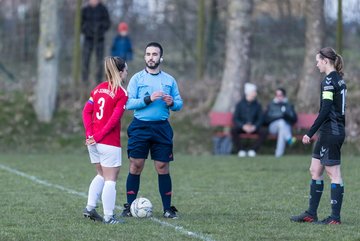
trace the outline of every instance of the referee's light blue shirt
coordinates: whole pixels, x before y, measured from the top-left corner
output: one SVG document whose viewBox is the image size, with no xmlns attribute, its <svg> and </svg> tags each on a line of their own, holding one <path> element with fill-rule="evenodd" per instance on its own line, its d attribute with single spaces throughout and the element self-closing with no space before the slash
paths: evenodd
<svg viewBox="0 0 360 241">
<path fill-rule="evenodd" d="M 134 117 L 140 120 L 147 121 L 155 121 L 164 120 L 168 119 L 170 114 L 168 110 L 176 111 L 180 110 L 183 105 L 183 101 L 180 95 L 176 81 L 172 76 L 162 71 L 155 75 L 149 73 L 145 70 L 142 70 L 134 75 L 130 80 L 129 84 L 127 88 L 128 96 L 128 100 L 126 106 L 127 110 L 134 110 Z M 173 106 L 169 107 L 166 104 L 162 99 L 158 99 L 148 105 L 145 104 L 144 99 L 145 96 L 149 96 L 156 91 L 163 91 L 164 93 L 172 96 L 174 102 Z"/>
</svg>

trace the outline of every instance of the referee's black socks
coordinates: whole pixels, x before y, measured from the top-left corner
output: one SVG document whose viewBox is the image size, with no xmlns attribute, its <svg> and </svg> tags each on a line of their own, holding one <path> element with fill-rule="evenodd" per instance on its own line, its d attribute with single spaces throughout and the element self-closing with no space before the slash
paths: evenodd
<svg viewBox="0 0 360 241">
<path fill-rule="evenodd" d="M 164 211 L 170 209 L 172 193 L 172 183 L 171 179 L 170 174 L 159 174 L 158 176 L 158 180 L 159 190 L 161 197 L 163 205 Z"/>
<path fill-rule="evenodd" d="M 140 175 L 131 174 L 129 171 L 126 183 L 126 186 L 127 202 L 130 206 L 132 202 L 136 199 L 140 184 Z"/>
</svg>

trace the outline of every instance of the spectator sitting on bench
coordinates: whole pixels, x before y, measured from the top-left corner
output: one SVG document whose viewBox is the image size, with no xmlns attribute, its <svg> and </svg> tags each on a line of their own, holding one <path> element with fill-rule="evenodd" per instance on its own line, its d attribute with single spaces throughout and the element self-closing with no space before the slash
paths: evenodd
<svg viewBox="0 0 360 241">
<path fill-rule="evenodd" d="M 254 157 L 259 148 L 266 137 L 266 130 L 262 128 L 263 120 L 263 115 L 262 108 L 260 104 L 256 99 L 257 95 L 257 90 L 256 85 L 249 83 L 245 83 L 244 91 L 246 96 L 237 104 L 233 117 L 233 126 L 231 130 L 231 133 L 234 149 L 238 154 L 239 157 L 244 157 L 247 155 L 250 157 Z M 243 141 L 240 134 L 244 133 L 251 134 L 255 133 L 259 135 L 258 136 L 255 142 L 253 142 L 248 151 L 245 150 Z"/>
<path fill-rule="evenodd" d="M 285 89 L 281 88 L 277 88 L 275 93 L 275 97 L 269 104 L 266 111 L 265 116 L 265 124 L 269 124 L 269 133 L 277 136 L 277 141 L 275 153 L 275 157 L 281 157 L 284 153 L 286 144 L 290 145 L 295 144 L 296 138 L 292 136 L 292 132 L 291 130 L 292 126 L 297 120 L 297 115 L 292 104 L 288 102 Z"/>
</svg>

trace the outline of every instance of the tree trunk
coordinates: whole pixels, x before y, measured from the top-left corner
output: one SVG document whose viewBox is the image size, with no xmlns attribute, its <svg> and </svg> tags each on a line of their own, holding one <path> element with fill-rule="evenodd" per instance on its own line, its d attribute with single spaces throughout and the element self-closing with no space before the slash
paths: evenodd
<svg viewBox="0 0 360 241">
<path fill-rule="evenodd" d="M 342 55 L 343 37 L 343 26 L 342 9 L 342 0 L 338 0 L 338 6 L 337 19 L 337 23 L 336 40 L 336 50 L 338 54 Z"/>
<path fill-rule="evenodd" d="M 299 82 L 299 87 L 297 97 L 297 111 L 313 112 L 314 113 L 318 111 L 319 105 L 319 95 L 320 83 L 321 77 L 316 65 L 315 57 L 319 50 L 323 47 L 324 31 L 324 15 L 323 10 L 324 4 L 324 0 L 306 0 L 305 19 L 306 17 L 305 48 L 305 52 L 302 76 Z"/>
<path fill-rule="evenodd" d="M 207 35 L 207 42 L 205 54 L 206 62 L 205 70 L 206 68 L 206 74 L 210 76 L 215 74 L 218 70 L 212 67 L 216 64 L 215 58 L 218 51 L 218 49 L 215 43 L 217 39 L 217 29 L 219 28 L 218 5 L 217 0 L 211 0 L 209 8 L 210 8 L 209 13 L 209 21 Z"/>
<path fill-rule="evenodd" d="M 80 82 L 81 62 L 81 48 L 80 44 L 81 26 L 81 10 L 82 0 L 77 0 L 76 10 L 75 15 L 75 20 L 74 37 L 73 58 L 73 67 L 72 71 L 73 77 L 73 84 L 74 90 L 78 90 L 80 87 Z M 75 91 L 76 93 L 79 91 Z"/>
<path fill-rule="evenodd" d="M 203 78 L 204 74 L 205 64 L 204 65 L 205 55 L 205 0 L 199 0 L 198 3 L 198 12 L 197 16 L 198 20 L 197 27 L 197 73 L 197 79 L 199 80 Z"/>
<path fill-rule="evenodd" d="M 46 0 L 42 0 L 40 8 L 40 33 L 38 45 L 38 79 L 35 91 L 36 98 L 34 106 L 37 117 L 40 122 L 50 122 L 52 118 L 55 108 L 57 93 L 59 50 L 59 39 L 58 32 L 59 34 L 58 13 L 58 5 L 60 1 Z"/>
<path fill-rule="evenodd" d="M 223 76 L 222 79 L 220 92 L 218 94 L 214 105 L 211 111 L 224 112 L 233 111 L 235 105 L 241 97 L 244 83 L 249 80 L 250 74 L 250 53 L 251 15 L 253 4 L 252 0 L 241 1 L 235 0 L 229 0 L 228 11 L 226 45 L 226 53 Z"/>
</svg>

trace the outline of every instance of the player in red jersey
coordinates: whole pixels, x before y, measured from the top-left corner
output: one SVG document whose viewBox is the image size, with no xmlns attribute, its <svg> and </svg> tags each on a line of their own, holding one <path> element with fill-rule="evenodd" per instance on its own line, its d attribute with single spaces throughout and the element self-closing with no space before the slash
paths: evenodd
<svg viewBox="0 0 360 241">
<path fill-rule="evenodd" d="M 125 106 L 128 98 L 126 90 L 121 86 L 127 76 L 127 64 L 121 58 L 115 57 L 105 57 L 105 71 L 106 81 L 100 84 L 92 90 L 90 97 L 83 110 L 83 123 L 85 128 L 86 138 L 86 143 L 89 152 L 91 163 L 95 164 L 97 174 L 92 181 L 89 188 L 87 205 L 83 212 L 83 215 L 95 221 L 102 221 L 108 224 L 116 224 L 124 221 L 116 219 L 113 213 L 115 207 L 116 191 L 116 182 L 122 161 L 121 158 L 121 143 L 120 138 L 121 118 L 125 110 Z M 95 208 L 100 195 L 102 200 L 104 213 L 104 219 L 96 212 Z"/>
</svg>

